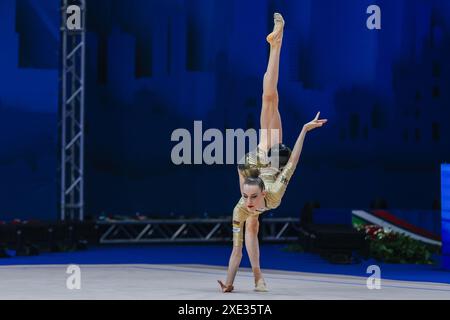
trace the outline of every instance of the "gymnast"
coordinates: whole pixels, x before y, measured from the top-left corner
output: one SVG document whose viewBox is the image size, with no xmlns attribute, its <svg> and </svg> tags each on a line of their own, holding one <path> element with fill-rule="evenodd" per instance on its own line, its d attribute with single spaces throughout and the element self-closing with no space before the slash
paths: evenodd
<svg viewBox="0 0 450 320">
<path fill-rule="evenodd" d="M 259 265 L 259 248 L 258 235 L 259 225 L 258 216 L 262 213 L 278 207 L 285 192 L 288 183 L 294 172 L 300 157 L 306 133 L 325 124 L 327 119 L 319 120 L 320 111 L 312 121 L 304 125 L 292 151 L 282 143 L 282 130 L 281 119 L 278 107 L 278 94 L 277 90 L 279 63 L 284 25 L 284 18 L 278 13 L 274 13 L 274 31 L 266 37 L 270 47 L 269 63 L 264 78 L 263 84 L 262 107 L 260 121 L 261 128 L 260 141 L 256 150 L 246 154 L 244 163 L 238 166 L 238 171 L 240 184 L 241 198 L 233 210 L 232 224 L 233 228 L 233 248 L 229 262 L 226 284 L 218 279 L 222 292 L 231 292 L 234 288 L 233 283 L 242 258 L 242 251 L 244 239 L 244 226 L 245 228 L 245 242 L 255 280 L 255 291 L 264 292 L 268 290 Z"/>
</svg>

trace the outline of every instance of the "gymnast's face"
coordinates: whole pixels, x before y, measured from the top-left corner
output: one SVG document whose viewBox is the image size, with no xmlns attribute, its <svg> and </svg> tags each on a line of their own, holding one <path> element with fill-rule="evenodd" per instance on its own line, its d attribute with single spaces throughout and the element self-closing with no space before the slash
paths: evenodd
<svg viewBox="0 0 450 320">
<path fill-rule="evenodd" d="M 264 197 L 266 193 L 265 191 L 262 191 L 260 187 L 256 185 L 252 185 L 244 184 L 243 187 L 243 193 L 242 195 L 245 201 L 245 205 L 250 211 L 254 211 L 257 209 L 263 208 L 265 206 Z"/>
</svg>

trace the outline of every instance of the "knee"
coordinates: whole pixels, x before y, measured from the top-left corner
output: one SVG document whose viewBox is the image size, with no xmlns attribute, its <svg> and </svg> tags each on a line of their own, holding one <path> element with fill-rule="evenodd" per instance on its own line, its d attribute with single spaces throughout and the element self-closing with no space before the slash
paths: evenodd
<svg viewBox="0 0 450 320">
<path fill-rule="evenodd" d="M 250 236 L 257 236 L 259 231 L 259 221 L 257 220 L 251 220 L 251 222 L 246 225 L 246 233 Z"/>
<path fill-rule="evenodd" d="M 262 96 L 263 102 L 272 104 L 276 102 L 278 98 L 278 94 L 276 90 L 266 89 L 265 89 Z"/>
</svg>

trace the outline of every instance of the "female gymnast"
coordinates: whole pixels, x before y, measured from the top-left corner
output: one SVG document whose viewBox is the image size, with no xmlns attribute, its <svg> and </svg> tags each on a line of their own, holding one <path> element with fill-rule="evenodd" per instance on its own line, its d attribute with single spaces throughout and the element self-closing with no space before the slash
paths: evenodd
<svg viewBox="0 0 450 320">
<path fill-rule="evenodd" d="M 267 287 L 263 278 L 259 263 L 259 250 L 258 235 L 259 223 L 258 218 L 259 214 L 278 207 L 285 192 L 288 183 L 293 174 L 298 163 L 306 133 L 325 124 L 327 120 L 319 120 L 320 111 L 314 120 L 304 125 L 292 151 L 282 144 L 282 130 L 281 119 L 278 107 L 278 94 L 277 90 L 279 63 L 283 34 L 284 24 L 283 17 L 278 13 L 274 13 L 274 31 L 266 37 L 270 45 L 270 53 L 268 67 L 264 76 L 262 101 L 260 142 L 256 150 L 247 154 L 243 165 L 239 165 L 238 170 L 241 194 L 241 198 L 233 211 L 233 249 L 230 257 L 226 283 L 218 280 L 223 292 L 231 292 L 234 288 L 233 284 L 242 256 L 242 250 L 244 239 L 244 225 L 245 227 L 245 242 L 255 280 L 255 291 L 266 292 Z M 270 162 L 275 153 L 278 157 L 278 167 Z"/>
</svg>

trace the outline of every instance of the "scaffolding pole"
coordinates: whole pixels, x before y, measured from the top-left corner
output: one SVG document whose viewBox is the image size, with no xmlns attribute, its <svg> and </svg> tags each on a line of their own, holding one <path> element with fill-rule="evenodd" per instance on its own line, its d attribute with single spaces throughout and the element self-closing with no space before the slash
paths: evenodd
<svg viewBox="0 0 450 320">
<path fill-rule="evenodd" d="M 62 60 L 60 84 L 61 95 L 60 100 L 60 137 L 61 141 L 60 160 L 60 220 L 84 221 L 84 130 L 85 86 L 85 34 L 86 0 L 61 0 L 61 56 Z M 76 30 L 69 29 L 68 19 L 81 19 L 81 28 Z M 73 12 L 78 10 L 78 14 Z"/>
</svg>

